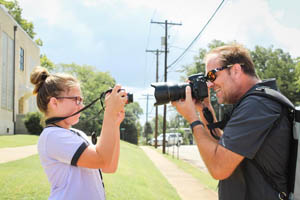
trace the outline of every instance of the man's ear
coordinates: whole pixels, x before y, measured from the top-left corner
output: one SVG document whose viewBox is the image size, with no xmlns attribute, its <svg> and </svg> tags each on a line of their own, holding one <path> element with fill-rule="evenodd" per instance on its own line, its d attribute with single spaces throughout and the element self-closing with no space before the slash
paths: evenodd
<svg viewBox="0 0 300 200">
<path fill-rule="evenodd" d="M 240 76 L 241 76 L 243 72 L 242 68 L 240 64 L 235 64 L 232 66 L 232 70 L 231 73 L 235 76 L 233 77 L 240 78 Z"/>
</svg>

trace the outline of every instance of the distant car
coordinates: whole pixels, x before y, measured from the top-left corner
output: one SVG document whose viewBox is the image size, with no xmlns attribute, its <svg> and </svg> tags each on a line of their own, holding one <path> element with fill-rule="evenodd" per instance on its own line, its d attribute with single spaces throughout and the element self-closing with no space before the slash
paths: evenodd
<svg viewBox="0 0 300 200">
<path fill-rule="evenodd" d="M 181 133 L 166 133 L 165 139 L 166 143 L 167 146 L 174 145 L 179 145 L 183 143 L 183 139 L 181 135 Z M 160 134 L 157 138 L 157 144 L 158 146 L 162 146 L 163 142 L 163 134 Z M 155 138 L 152 138 L 151 141 L 151 145 L 155 146 Z"/>
</svg>

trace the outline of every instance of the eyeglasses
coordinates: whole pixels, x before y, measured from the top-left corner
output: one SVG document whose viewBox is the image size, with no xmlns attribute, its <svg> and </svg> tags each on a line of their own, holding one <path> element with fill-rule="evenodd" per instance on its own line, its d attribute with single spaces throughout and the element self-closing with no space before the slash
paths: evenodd
<svg viewBox="0 0 300 200">
<path fill-rule="evenodd" d="M 75 100 L 76 104 L 79 105 L 83 104 L 83 98 L 79 96 L 74 96 L 72 97 L 56 97 L 54 98 L 61 99 L 70 99 Z"/>
<path fill-rule="evenodd" d="M 229 64 L 231 65 L 228 65 L 218 68 L 211 70 L 207 73 L 206 78 L 207 81 L 214 82 L 217 77 L 216 72 L 221 71 L 228 68 L 232 67 L 234 64 Z M 242 65 L 244 64 L 239 64 Z"/>
</svg>

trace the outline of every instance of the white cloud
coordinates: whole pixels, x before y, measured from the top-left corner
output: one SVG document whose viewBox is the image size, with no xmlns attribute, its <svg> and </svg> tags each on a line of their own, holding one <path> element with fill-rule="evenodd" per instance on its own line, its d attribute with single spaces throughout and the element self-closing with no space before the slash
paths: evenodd
<svg viewBox="0 0 300 200">
<path fill-rule="evenodd" d="M 75 13 L 71 6 L 72 2 L 70 0 L 68 5 L 65 3 L 69 1 L 57 0 L 43 0 L 39 1 L 33 0 L 19 0 L 20 5 L 23 10 L 23 14 L 24 18 L 34 22 L 40 20 L 44 20 L 45 24 L 49 26 L 53 29 L 60 29 L 64 31 L 68 31 L 72 34 L 79 38 L 83 38 L 79 41 L 81 48 L 87 46 L 86 44 L 92 45 L 94 43 L 91 41 L 94 37 L 94 33 L 85 23 L 81 21 L 79 13 Z M 84 40 L 84 42 L 80 42 Z"/>
</svg>

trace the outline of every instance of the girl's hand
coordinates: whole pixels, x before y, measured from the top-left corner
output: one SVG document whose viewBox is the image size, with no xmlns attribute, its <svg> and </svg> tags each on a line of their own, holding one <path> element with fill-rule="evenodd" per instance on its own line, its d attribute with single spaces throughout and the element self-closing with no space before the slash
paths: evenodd
<svg viewBox="0 0 300 200">
<path fill-rule="evenodd" d="M 125 117 L 125 110 L 124 109 L 120 111 L 118 115 L 118 117 L 116 121 L 118 124 L 119 126 L 121 124 Z"/>
<path fill-rule="evenodd" d="M 121 89 L 120 91 L 121 87 L 120 85 L 116 85 L 112 90 L 112 92 L 105 95 L 105 111 L 117 117 L 117 115 L 118 117 L 120 112 L 124 112 L 124 107 L 127 101 L 127 94 L 125 90 Z"/>
</svg>

